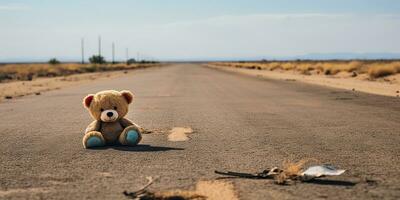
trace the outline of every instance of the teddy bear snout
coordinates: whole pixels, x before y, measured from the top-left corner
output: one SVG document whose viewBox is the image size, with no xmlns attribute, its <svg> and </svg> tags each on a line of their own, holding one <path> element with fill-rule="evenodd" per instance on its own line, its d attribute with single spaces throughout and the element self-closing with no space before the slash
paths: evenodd
<svg viewBox="0 0 400 200">
<path fill-rule="evenodd" d="M 115 122 L 113 121 L 117 120 L 118 116 L 118 112 L 115 110 L 106 110 L 102 112 L 100 117 L 103 122 Z"/>
</svg>

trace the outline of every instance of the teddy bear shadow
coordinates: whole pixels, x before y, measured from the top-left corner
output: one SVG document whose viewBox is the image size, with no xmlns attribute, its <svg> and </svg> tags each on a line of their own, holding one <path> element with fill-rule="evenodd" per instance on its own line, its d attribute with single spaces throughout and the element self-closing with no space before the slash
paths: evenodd
<svg viewBox="0 0 400 200">
<path fill-rule="evenodd" d="M 158 152 L 162 151 L 181 150 L 185 150 L 182 148 L 169 147 L 159 146 L 153 146 L 145 144 L 139 144 L 135 146 L 130 146 L 114 145 L 110 145 L 102 147 L 92 148 L 90 149 L 93 150 L 103 150 L 112 149 L 121 151 L 140 152 Z"/>
</svg>

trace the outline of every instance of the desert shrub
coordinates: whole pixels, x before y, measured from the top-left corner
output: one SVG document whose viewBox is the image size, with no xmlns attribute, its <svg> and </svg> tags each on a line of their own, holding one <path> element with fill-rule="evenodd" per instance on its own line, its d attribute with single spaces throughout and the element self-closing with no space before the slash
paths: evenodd
<svg viewBox="0 0 400 200">
<path fill-rule="evenodd" d="M 398 63 L 391 63 L 393 64 L 377 65 L 372 65 L 368 70 L 368 75 L 372 78 L 377 78 L 386 76 L 391 75 L 398 73 L 400 73 L 400 64 Z"/>
<path fill-rule="evenodd" d="M 342 71 L 344 69 L 339 65 L 341 64 L 333 63 L 323 63 L 325 64 L 321 64 L 320 67 L 322 68 L 325 75 L 334 75 Z"/>
<path fill-rule="evenodd" d="M 268 69 L 269 67 L 269 70 L 273 71 L 274 70 L 282 68 L 281 67 L 279 63 L 270 63 Z"/>
<path fill-rule="evenodd" d="M 36 77 L 49 77 L 62 76 L 74 74 L 87 73 L 106 71 L 124 70 L 138 68 L 142 68 L 151 66 L 155 66 L 152 64 L 136 64 L 129 66 L 124 63 L 114 64 L 116 65 L 98 64 L 88 64 L 66 63 L 61 63 L 57 65 L 47 64 L 5 64 L 0 67 L 0 83 L 9 80 L 18 80 L 29 81 Z"/>
<path fill-rule="evenodd" d="M 325 69 L 324 72 L 325 75 L 331 75 L 331 70 L 329 69 Z"/>
<path fill-rule="evenodd" d="M 257 69 L 267 69 L 272 71 L 276 69 L 289 70 L 294 70 L 298 71 L 303 74 L 309 74 L 308 71 L 316 70 L 318 74 L 322 73 L 326 75 L 335 75 L 341 72 L 346 72 L 351 73 L 351 77 L 355 77 L 361 74 L 367 74 L 374 78 L 382 77 L 393 74 L 400 73 L 400 61 L 396 60 L 359 60 L 347 61 L 335 60 L 323 61 L 301 60 L 295 61 L 274 61 L 244 62 L 246 61 L 238 62 L 228 62 L 214 63 L 212 64 L 223 66 L 240 68 Z"/>
<path fill-rule="evenodd" d="M 347 65 L 346 66 L 345 71 L 350 72 L 358 71 L 361 67 L 362 69 L 363 63 L 359 61 L 352 61 Z"/>
<path fill-rule="evenodd" d="M 52 65 L 55 65 L 60 64 L 60 60 L 59 62 L 56 58 L 53 58 L 48 61 L 48 63 Z"/>
<path fill-rule="evenodd" d="M 11 74 L 1 73 L 0 74 L 0 82 L 7 80 L 9 80 L 13 79 L 13 76 Z"/>
<path fill-rule="evenodd" d="M 143 64 L 155 64 L 160 62 L 147 60 L 142 60 L 138 63 Z"/>
<path fill-rule="evenodd" d="M 89 65 L 86 67 L 82 68 L 83 73 L 92 73 L 98 71 L 99 71 L 99 69 L 98 65 Z"/>
<path fill-rule="evenodd" d="M 89 58 L 90 63 L 95 64 L 102 64 L 106 63 L 106 61 L 104 57 L 100 55 L 93 55 L 93 56 Z"/>
<path fill-rule="evenodd" d="M 291 70 L 296 68 L 296 65 L 293 63 L 286 62 L 282 64 L 281 63 L 281 68 L 284 70 Z"/>
<path fill-rule="evenodd" d="M 136 61 L 134 58 L 132 58 L 127 60 L 127 65 L 129 65 L 137 62 Z"/>
</svg>

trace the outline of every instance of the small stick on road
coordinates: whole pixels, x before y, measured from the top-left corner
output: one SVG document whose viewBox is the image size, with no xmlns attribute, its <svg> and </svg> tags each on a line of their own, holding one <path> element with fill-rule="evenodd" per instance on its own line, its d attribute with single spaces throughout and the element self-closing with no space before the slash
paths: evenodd
<svg viewBox="0 0 400 200">
<path fill-rule="evenodd" d="M 151 177 L 146 177 L 146 178 L 148 181 L 148 183 L 144 186 L 138 190 L 134 192 L 130 192 L 124 191 L 123 193 L 124 195 L 132 198 L 133 199 L 141 198 L 139 197 L 143 195 L 146 193 L 147 193 L 147 188 L 151 185 L 153 184 L 156 179 L 154 179 Z"/>
</svg>

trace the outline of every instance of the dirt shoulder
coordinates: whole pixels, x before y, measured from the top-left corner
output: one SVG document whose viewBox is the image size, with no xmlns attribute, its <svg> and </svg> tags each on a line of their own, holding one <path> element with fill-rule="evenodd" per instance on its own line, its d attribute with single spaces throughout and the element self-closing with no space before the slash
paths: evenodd
<svg viewBox="0 0 400 200">
<path fill-rule="evenodd" d="M 400 96 L 400 74 L 391 75 L 386 77 L 373 80 L 371 80 L 365 75 L 360 75 L 356 77 L 352 77 L 352 73 L 348 72 L 341 72 L 337 74 L 328 76 L 323 74 L 316 74 L 311 73 L 306 75 L 301 73 L 297 71 L 288 70 L 276 70 L 272 71 L 268 70 L 264 70 L 233 67 L 211 64 L 207 64 L 208 67 L 239 73 L 253 76 L 262 77 L 273 79 L 289 81 L 296 81 L 342 89 L 359 91 L 374 94 L 389 96 Z"/>
<path fill-rule="evenodd" d="M 65 76 L 42 78 L 37 78 L 30 81 L 17 81 L 2 83 L 0 83 L 0 102 L 5 100 L 10 99 L 21 97 L 28 95 L 39 95 L 44 92 L 52 90 L 60 89 L 66 87 L 77 85 L 79 85 L 96 80 L 103 80 L 126 76 L 134 71 L 140 69 L 129 69 L 131 70 L 115 71 L 100 72 L 77 74 Z"/>
</svg>

